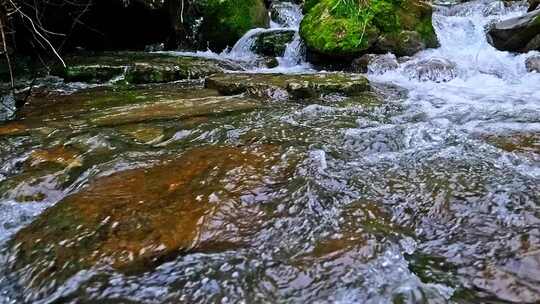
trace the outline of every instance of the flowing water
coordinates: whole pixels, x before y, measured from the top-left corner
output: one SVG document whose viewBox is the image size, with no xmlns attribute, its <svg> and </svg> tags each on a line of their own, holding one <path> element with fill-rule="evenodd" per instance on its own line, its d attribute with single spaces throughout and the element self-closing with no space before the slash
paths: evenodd
<svg viewBox="0 0 540 304">
<path fill-rule="evenodd" d="M 441 47 L 423 52 L 391 71 L 372 66 L 369 75 L 377 98 L 331 96 L 299 102 L 258 101 L 245 96 L 223 96 L 196 83 L 143 87 L 133 91 L 94 88 L 67 95 L 60 92 L 46 92 L 35 97 L 19 120 L 1 127 L 0 144 L 0 295 L 0 303 L 36 302 L 111 303 L 306 303 L 447 303 L 490 302 L 538 303 L 540 295 L 540 75 L 526 72 L 524 62 L 531 53 L 518 56 L 494 50 L 485 39 L 485 26 L 493 21 L 518 15 L 526 9 L 518 3 L 509 7 L 497 1 L 479 1 L 437 8 L 434 21 Z M 300 71 L 283 62 L 298 62 L 285 55 L 279 71 Z M 441 63 L 419 69 L 419 63 Z M 38 107 L 47 100 L 47 108 Z"/>
</svg>

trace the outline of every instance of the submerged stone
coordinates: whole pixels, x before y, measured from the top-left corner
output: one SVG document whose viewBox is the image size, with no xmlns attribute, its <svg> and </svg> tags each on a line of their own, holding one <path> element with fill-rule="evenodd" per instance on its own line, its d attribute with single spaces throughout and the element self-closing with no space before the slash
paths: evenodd
<svg viewBox="0 0 540 304">
<path fill-rule="evenodd" d="M 110 126 L 179 119 L 183 120 L 199 116 L 217 116 L 252 110 L 260 106 L 260 101 L 248 98 L 227 96 L 220 96 L 217 91 L 202 88 L 200 84 L 158 84 L 133 87 L 100 87 L 83 90 L 68 95 L 62 94 L 31 97 L 27 105 L 19 113 L 22 123 L 11 123 L 0 127 L 0 135 L 18 135 L 28 133 L 42 133 L 49 129 L 54 130 L 82 130 L 99 126 Z M 138 142 L 143 133 L 137 132 L 134 137 Z"/>
<path fill-rule="evenodd" d="M 222 96 L 218 97 L 210 97 L 198 99 L 173 99 L 156 102 L 150 102 L 111 108 L 97 113 L 89 120 L 89 124 L 100 126 L 108 126 L 146 122 L 175 119 L 182 119 L 200 116 L 213 116 L 253 110 L 259 107 L 260 103 L 253 99 L 231 96 Z"/>
<path fill-rule="evenodd" d="M 48 149 L 44 149 L 34 150 L 31 154 L 29 158 L 30 166 L 33 167 L 41 166 L 41 165 L 49 163 L 57 164 L 69 168 L 78 167 L 82 165 L 81 162 L 82 162 L 79 156 L 77 151 L 72 150 L 63 146 Z"/>
<path fill-rule="evenodd" d="M 25 124 L 18 122 L 11 122 L 4 124 L 0 125 L 0 136 L 6 136 L 21 135 L 27 133 L 28 129 L 28 128 Z"/>
<path fill-rule="evenodd" d="M 66 198 L 46 211 L 36 220 L 18 233 L 10 243 L 12 258 L 10 264 L 12 275 L 18 276 L 23 289 L 39 289 L 62 283 L 79 271 L 99 265 L 107 265 L 121 272 L 133 272 L 146 271 L 184 252 L 220 251 L 249 245 L 250 236 L 257 232 L 257 226 L 264 214 L 257 205 L 248 206 L 242 203 L 243 196 L 262 191 L 271 181 L 266 177 L 279 158 L 278 148 L 271 146 L 258 146 L 247 149 L 219 146 L 207 146 L 186 151 L 180 158 L 163 162 L 155 167 L 133 169 L 98 178 L 81 191 Z"/>
<path fill-rule="evenodd" d="M 119 130 L 122 133 L 128 135 L 132 138 L 137 142 L 141 143 L 150 144 L 160 140 L 164 137 L 164 133 L 163 129 L 156 127 L 140 125 L 136 124 L 137 125 L 128 125 L 120 127 Z"/>
<path fill-rule="evenodd" d="M 181 80 L 203 78 L 215 73 L 221 72 L 225 70 L 242 70 L 239 66 L 231 62 L 197 57 L 181 56 L 176 56 L 165 54 L 134 52 L 122 52 L 118 53 L 105 53 L 101 55 L 84 57 L 85 56 L 66 58 L 67 68 L 56 67 L 51 73 L 56 76 L 62 77 L 68 82 L 80 82 L 101 83 L 109 81 L 115 78 L 123 76 L 127 82 L 134 84 L 155 83 L 171 82 Z"/>
<path fill-rule="evenodd" d="M 540 135 L 532 133 L 520 133 L 516 134 L 511 134 L 504 136 L 501 135 L 489 136 L 486 138 L 487 142 L 499 148 L 509 152 L 522 153 L 530 153 L 540 155 Z"/>
<path fill-rule="evenodd" d="M 353 96 L 370 90 L 370 86 L 368 81 L 365 77 L 355 74 L 333 73 L 321 74 L 286 75 L 282 74 L 217 74 L 210 77 L 206 80 L 206 87 L 217 90 L 221 93 L 227 95 L 246 93 L 253 96 L 281 100 L 291 99 L 318 98 L 322 95 L 331 94 L 341 94 L 347 96 Z"/>
<path fill-rule="evenodd" d="M 475 288 L 496 295 L 497 298 L 512 303 L 539 303 L 540 301 L 540 270 L 540 252 L 536 250 L 514 258 L 510 258 L 504 263 L 488 265 L 474 281 Z"/>
<path fill-rule="evenodd" d="M 74 177 L 71 173 L 79 170 L 83 165 L 83 159 L 79 150 L 64 146 L 57 146 L 49 148 L 42 148 L 34 150 L 28 155 L 28 157 L 17 166 L 17 174 L 9 170 L 4 178 L 0 182 L 0 193 L 2 198 L 10 199 L 19 202 L 39 202 L 47 200 L 54 201 L 61 197 L 61 191 Z"/>
</svg>

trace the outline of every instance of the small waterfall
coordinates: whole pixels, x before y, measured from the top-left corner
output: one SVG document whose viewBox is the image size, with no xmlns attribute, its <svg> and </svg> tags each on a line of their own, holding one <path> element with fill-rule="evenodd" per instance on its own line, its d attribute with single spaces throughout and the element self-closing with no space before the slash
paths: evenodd
<svg viewBox="0 0 540 304">
<path fill-rule="evenodd" d="M 433 24 L 440 44 L 439 48 L 424 51 L 414 56 L 413 62 L 424 62 L 434 59 L 442 59 L 454 63 L 458 72 L 458 78 L 465 80 L 479 76 L 480 74 L 493 76 L 498 79 L 515 80 L 525 73 L 524 60 L 528 55 L 516 55 L 505 52 L 498 51 L 488 43 L 486 31 L 489 25 L 495 22 L 521 15 L 527 10 L 523 2 L 515 2 L 508 6 L 502 1 L 478 0 L 448 7 L 436 7 L 433 17 Z"/>
<path fill-rule="evenodd" d="M 302 10 L 300 6 L 289 2 L 275 3 L 272 8 L 273 10 L 274 26 L 295 30 L 294 40 L 287 44 L 283 57 L 277 58 L 279 63 L 278 69 L 291 69 L 304 70 L 309 69 L 309 65 L 305 60 L 305 47 L 299 33 L 300 24 L 303 18 Z"/>
<path fill-rule="evenodd" d="M 374 81 L 395 83 L 409 90 L 409 97 L 406 104 L 416 111 L 422 111 L 426 118 L 434 118 L 447 120 L 466 132 L 482 133 L 487 132 L 491 133 L 510 132 L 518 128 L 521 132 L 540 130 L 538 119 L 540 112 L 540 74 L 527 72 L 525 62 L 529 57 L 539 53 L 515 54 L 497 50 L 488 43 L 487 30 L 492 23 L 497 22 L 525 14 L 527 7 L 524 2 L 513 2 L 509 5 L 502 1 L 478 0 L 448 7 L 444 6 L 436 7 L 433 16 L 433 23 L 441 46 L 436 49 L 429 49 L 417 54 L 407 61 L 400 64 L 398 68 L 390 70 L 370 73 L 369 78 Z M 502 118 L 498 120 L 494 119 L 487 121 L 485 117 L 492 117 L 493 112 Z"/>
<path fill-rule="evenodd" d="M 299 29 L 300 24 L 303 18 L 302 10 L 300 6 L 289 2 L 284 2 L 280 3 L 276 3 L 272 5 L 272 17 L 273 19 L 271 23 L 271 28 L 282 28 Z"/>
<path fill-rule="evenodd" d="M 296 32 L 293 41 L 288 44 L 284 53 L 283 57 L 278 58 L 279 66 L 284 67 L 306 66 L 307 68 L 307 63 L 305 63 L 305 48 L 298 32 Z"/>
<path fill-rule="evenodd" d="M 252 61 L 256 60 L 258 56 L 252 51 L 252 48 L 258 35 L 265 32 L 271 31 L 272 30 L 257 28 L 249 31 L 240 39 L 236 43 L 230 50 L 225 50 L 222 54 L 223 56 L 233 60 L 248 61 Z"/>
<path fill-rule="evenodd" d="M 303 18 L 302 10 L 300 6 L 296 4 L 288 2 L 276 2 L 272 4 L 271 15 L 272 19 L 270 24 L 270 28 L 257 28 L 249 30 L 246 34 L 237 41 L 233 47 L 218 54 L 209 50 L 207 51 L 187 52 L 183 51 L 169 52 L 157 52 L 183 56 L 193 56 L 206 58 L 231 60 L 246 63 L 246 68 L 256 72 L 268 72 L 291 73 L 310 71 L 311 67 L 305 60 L 305 47 L 299 33 L 300 24 Z M 283 57 L 276 58 L 279 65 L 274 68 L 262 68 L 259 66 L 264 65 L 264 59 L 253 51 L 254 44 L 258 36 L 265 33 L 270 33 L 274 31 L 282 31 L 284 30 L 293 30 L 295 34 L 292 41 L 287 44 Z"/>
<path fill-rule="evenodd" d="M 294 40 L 287 44 L 283 57 L 277 57 L 279 66 L 270 70 L 284 72 L 288 71 L 305 70 L 310 66 L 305 62 L 305 48 L 299 34 L 299 27 L 303 17 L 302 10 L 299 5 L 287 2 L 272 4 L 272 19 L 270 29 L 264 29 L 260 28 L 250 30 L 229 50 L 224 51 L 221 55 L 228 59 L 256 63 L 260 57 L 251 50 L 258 35 L 269 32 L 287 30 L 295 30 Z"/>
</svg>

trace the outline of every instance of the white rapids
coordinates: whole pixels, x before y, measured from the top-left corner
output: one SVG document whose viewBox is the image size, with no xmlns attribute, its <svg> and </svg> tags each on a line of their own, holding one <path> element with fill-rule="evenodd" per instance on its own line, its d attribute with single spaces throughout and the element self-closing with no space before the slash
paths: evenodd
<svg viewBox="0 0 540 304">
<path fill-rule="evenodd" d="M 522 15 L 526 12 L 526 6 L 522 3 L 517 2 L 508 7 L 501 1 L 480 0 L 448 7 L 437 7 L 433 17 L 433 22 L 440 44 L 440 48 L 423 51 L 412 58 L 412 64 L 429 60 L 444 60 L 455 64 L 455 78 L 447 82 L 421 81 L 412 78 L 405 69 L 410 62 L 402 64 L 398 69 L 381 73 L 372 73 L 368 76 L 373 82 L 394 83 L 409 90 L 409 97 L 406 103 L 413 112 L 421 112 L 432 120 L 443 120 L 468 133 L 473 133 L 478 135 L 519 131 L 524 132 L 540 132 L 540 74 L 526 72 L 525 60 L 539 52 L 533 52 L 518 55 L 497 50 L 488 43 L 486 32 L 490 23 Z"/>
</svg>

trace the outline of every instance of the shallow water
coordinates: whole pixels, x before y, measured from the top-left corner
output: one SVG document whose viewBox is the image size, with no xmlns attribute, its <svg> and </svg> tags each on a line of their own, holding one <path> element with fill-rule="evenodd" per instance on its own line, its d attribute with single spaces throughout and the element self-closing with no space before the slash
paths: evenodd
<svg viewBox="0 0 540 304">
<path fill-rule="evenodd" d="M 36 95 L 17 121 L 0 126 L 0 246 L 0 303 L 37 302 L 169 303 L 306 302 L 367 303 L 540 302 L 540 147 L 540 75 L 525 72 L 524 60 L 533 53 L 517 56 L 494 50 L 486 42 L 482 30 L 490 20 L 511 17 L 524 10 L 519 5 L 508 9 L 497 2 L 478 1 L 439 9 L 434 17 L 441 48 L 416 55 L 411 62 L 440 57 L 456 63 L 457 78 L 447 82 L 412 80 L 403 63 L 398 70 L 369 75 L 380 98 L 327 96 L 320 100 L 293 102 L 251 99 L 245 96 L 223 96 L 196 83 L 175 84 L 123 89 L 107 87 L 93 88 L 67 95 L 56 92 Z M 82 240 L 100 229 L 113 229 L 86 246 Z M 40 112 L 43 101 L 52 104 Z"/>
</svg>

